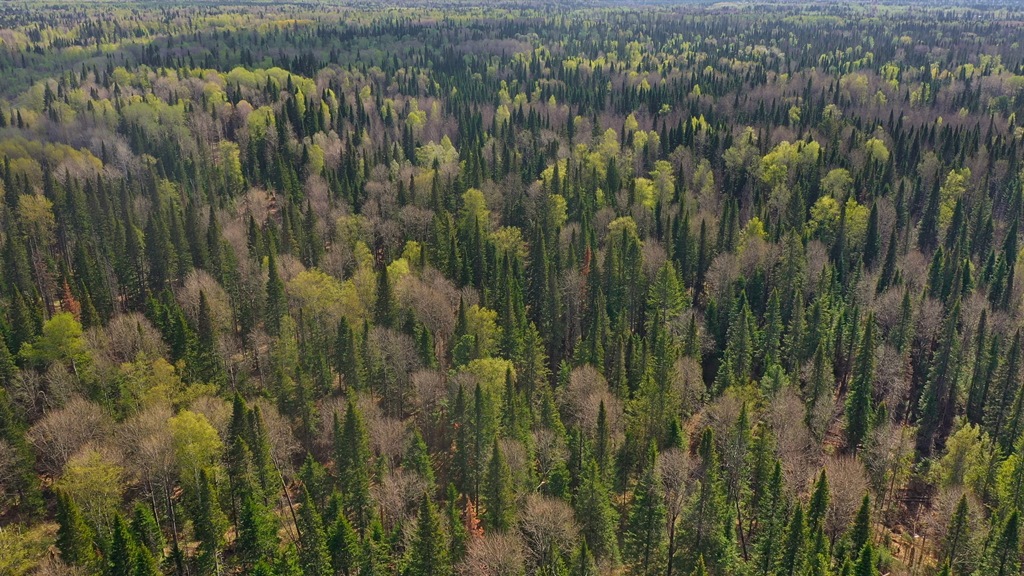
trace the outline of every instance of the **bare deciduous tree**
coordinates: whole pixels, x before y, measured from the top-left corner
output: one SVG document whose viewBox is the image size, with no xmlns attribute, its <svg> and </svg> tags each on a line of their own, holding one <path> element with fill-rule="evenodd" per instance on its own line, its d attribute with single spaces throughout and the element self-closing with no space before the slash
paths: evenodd
<svg viewBox="0 0 1024 576">
<path fill-rule="evenodd" d="M 571 374 L 569 383 L 561 399 L 567 424 L 577 424 L 586 434 L 593 435 L 596 430 L 600 404 L 603 400 L 606 409 L 609 431 L 621 430 L 620 421 L 622 413 L 622 402 L 610 392 L 607 382 L 602 374 L 591 365 L 584 365 L 574 369 Z"/>
<path fill-rule="evenodd" d="M 100 407 L 82 398 L 74 398 L 65 407 L 50 412 L 32 427 L 28 433 L 30 441 L 36 449 L 45 470 L 49 473 L 55 475 L 59 474 L 68 460 L 83 446 L 90 442 L 102 439 L 107 427 L 107 418 Z"/>
<path fill-rule="evenodd" d="M 826 532 L 833 541 L 846 530 L 852 521 L 869 487 L 864 467 L 860 461 L 851 456 L 829 456 L 824 463 L 824 468 L 828 479 L 830 491 L 829 505 L 825 517 L 824 527 Z"/>
<path fill-rule="evenodd" d="M 490 533 L 485 537 L 472 539 L 468 548 L 466 557 L 458 568 L 458 573 L 468 576 L 519 576 L 524 573 L 525 569 L 526 552 L 522 540 L 518 534 L 511 532 L 509 533 Z"/>
<path fill-rule="evenodd" d="M 564 551 L 574 549 L 579 530 L 572 508 L 562 499 L 548 497 L 534 493 L 527 496 L 523 507 L 519 514 L 519 528 L 525 542 L 529 564 L 533 566 L 543 565 L 551 561 L 554 550 Z"/>
<path fill-rule="evenodd" d="M 778 455 L 781 461 L 785 484 L 791 494 L 803 493 L 812 477 L 819 470 L 820 448 L 804 421 L 805 409 L 803 403 L 792 388 L 786 387 L 778 394 L 771 405 L 768 418 L 777 441 Z"/>
</svg>

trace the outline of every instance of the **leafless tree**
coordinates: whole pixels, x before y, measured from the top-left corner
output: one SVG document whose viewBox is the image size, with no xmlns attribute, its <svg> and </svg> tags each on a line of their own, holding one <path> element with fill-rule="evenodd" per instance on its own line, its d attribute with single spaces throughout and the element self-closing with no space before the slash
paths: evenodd
<svg viewBox="0 0 1024 576">
<path fill-rule="evenodd" d="M 167 423 L 174 413 L 169 406 L 155 404 L 125 421 L 115 429 L 114 438 L 121 451 L 128 474 L 139 481 L 144 491 L 148 496 L 153 510 L 158 511 L 162 506 L 156 503 L 163 502 L 173 482 L 175 467 L 175 460 L 173 438 Z"/>
<path fill-rule="evenodd" d="M 906 425 L 887 422 L 872 430 L 864 447 L 862 457 L 871 487 L 876 496 L 876 508 L 886 513 L 890 500 L 896 491 L 900 489 L 909 478 L 914 454 L 914 434 Z"/>
<path fill-rule="evenodd" d="M 7 493 L 8 489 L 15 477 L 15 467 L 17 455 L 14 449 L 6 440 L 0 439 L 0 502 L 3 497 Z"/>
<path fill-rule="evenodd" d="M 530 566 L 539 566 L 551 562 L 553 550 L 565 551 L 574 549 L 579 530 L 572 508 L 564 500 L 533 493 L 527 496 L 518 517 L 519 529 L 525 542 Z"/>
<path fill-rule="evenodd" d="M 108 424 L 108 419 L 99 406 L 81 398 L 74 398 L 63 408 L 51 411 L 32 427 L 28 433 L 29 438 L 39 456 L 45 470 L 49 473 L 55 475 L 59 474 L 68 460 L 83 446 L 90 442 L 100 440 L 104 437 Z"/>
<path fill-rule="evenodd" d="M 218 433 L 222 440 L 227 438 L 227 432 L 232 410 L 230 403 L 220 398 L 212 396 L 205 395 L 197 398 L 191 403 L 190 408 L 193 411 L 204 416 Z"/>
<path fill-rule="evenodd" d="M 164 356 L 166 348 L 159 332 L 144 315 L 137 313 L 116 315 L 106 326 L 89 329 L 86 333 L 87 342 L 99 369 L 114 368 L 123 363 L 136 360 L 140 353 L 152 358 Z"/>
<path fill-rule="evenodd" d="M 819 470 L 820 456 L 820 448 L 804 421 L 805 408 L 803 403 L 792 388 L 787 387 L 782 390 L 772 402 L 768 415 L 768 421 L 776 438 L 778 455 L 781 461 L 785 484 L 791 495 L 803 493 L 812 477 Z"/>
<path fill-rule="evenodd" d="M 385 473 L 381 481 L 371 486 L 371 494 L 381 510 L 381 519 L 386 528 L 400 524 L 407 525 L 415 515 L 418 504 L 421 500 L 427 487 L 423 479 L 418 475 L 402 468 L 396 468 Z"/>
<path fill-rule="evenodd" d="M 694 468 L 694 464 L 688 453 L 678 448 L 670 448 L 660 454 L 657 461 L 658 473 L 662 486 L 666 512 L 666 531 L 668 539 L 668 562 L 671 563 L 680 544 L 677 539 L 677 525 L 685 506 L 690 496 L 690 492 L 696 485 L 689 480 Z"/>
<path fill-rule="evenodd" d="M 177 299 L 187 317 L 194 325 L 198 324 L 200 301 L 200 292 L 205 296 L 209 308 L 212 324 L 218 332 L 225 332 L 230 331 L 233 321 L 230 297 L 217 280 L 204 270 L 194 270 L 187 275 L 182 287 L 176 293 Z"/>
<path fill-rule="evenodd" d="M 864 467 L 860 461 L 851 456 L 829 456 L 824 463 L 824 467 L 829 484 L 830 496 L 824 524 L 825 531 L 833 541 L 846 530 L 852 521 L 869 487 Z"/>
<path fill-rule="evenodd" d="M 489 533 L 485 537 L 472 539 L 469 545 L 466 557 L 458 567 L 459 574 L 467 576 L 519 576 L 525 572 L 526 552 L 521 537 L 512 531 L 508 533 Z"/>
<path fill-rule="evenodd" d="M 266 398 L 257 398 L 253 404 L 259 409 L 266 432 L 272 455 L 276 464 L 281 468 L 282 472 L 287 473 L 291 472 L 291 465 L 292 457 L 300 451 L 301 447 L 294 435 L 288 419 L 281 415 L 276 406 Z"/>
<path fill-rule="evenodd" d="M 622 402 L 609 391 L 607 382 L 602 374 L 590 365 L 584 365 L 574 369 L 571 374 L 569 383 L 561 399 L 567 424 L 576 424 L 586 433 L 590 435 L 595 434 L 600 404 L 604 402 L 610 431 L 620 430 L 620 422 L 622 414 Z"/>
</svg>

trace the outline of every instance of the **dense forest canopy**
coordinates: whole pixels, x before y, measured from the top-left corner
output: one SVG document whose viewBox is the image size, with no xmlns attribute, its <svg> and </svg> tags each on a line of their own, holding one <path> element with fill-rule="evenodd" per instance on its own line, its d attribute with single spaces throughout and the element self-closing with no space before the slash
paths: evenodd
<svg viewBox="0 0 1024 576">
<path fill-rule="evenodd" d="M 1024 389 L 1022 379 L 1024 164 L 1024 13 L 1019 8 L 729 4 L 638 8 L 423 5 L 405 8 L 251 4 L 2 4 L 0 16 L 0 575 L 180 576 L 733 575 L 1020 574 L 1024 495 Z"/>
</svg>

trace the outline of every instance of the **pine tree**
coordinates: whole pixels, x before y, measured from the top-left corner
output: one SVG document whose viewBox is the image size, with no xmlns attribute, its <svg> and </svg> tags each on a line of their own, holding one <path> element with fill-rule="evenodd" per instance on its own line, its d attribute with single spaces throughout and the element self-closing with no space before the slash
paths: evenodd
<svg viewBox="0 0 1024 576">
<path fill-rule="evenodd" d="M 265 328 L 268 334 L 276 336 L 280 333 L 281 319 L 287 312 L 287 304 L 283 282 L 278 274 L 276 260 L 276 246 L 272 246 L 267 255 L 268 279 L 266 285 L 266 302 L 264 322 Z"/>
<path fill-rule="evenodd" d="M 253 493 L 252 486 L 242 494 L 241 506 L 238 525 L 238 535 L 235 543 L 236 551 L 243 565 L 250 568 L 256 565 L 259 561 L 271 558 L 278 548 L 277 528 L 277 520 L 272 511 L 267 509 L 258 495 Z"/>
<path fill-rule="evenodd" d="M 791 516 L 778 569 L 775 573 L 779 576 L 793 576 L 800 573 L 803 565 L 806 534 L 805 529 L 803 509 L 798 502 Z"/>
<path fill-rule="evenodd" d="M 874 338 L 874 316 L 869 316 L 859 350 L 855 373 L 846 401 L 846 426 L 847 446 L 855 451 L 866 436 L 871 425 L 872 413 L 871 399 L 873 382 L 875 345 Z"/>
<path fill-rule="evenodd" d="M 575 497 L 575 506 L 577 518 L 581 525 L 581 535 L 585 538 L 588 548 L 598 560 L 618 561 L 619 554 L 616 533 L 616 526 L 618 522 L 618 515 L 612 505 L 608 489 L 594 459 L 589 458 L 583 469 L 581 483 Z"/>
<path fill-rule="evenodd" d="M 403 576 L 449 576 L 452 572 L 452 567 L 447 554 L 447 547 L 444 535 L 437 512 L 429 496 L 424 495 L 420 508 L 417 526 L 410 549 L 408 564 Z"/>
<path fill-rule="evenodd" d="M 297 526 L 299 534 L 299 562 L 304 576 L 333 576 L 325 531 L 322 520 L 310 496 L 308 491 L 304 491 L 298 517 Z"/>
<path fill-rule="evenodd" d="M 979 573 L 984 576 L 1008 576 L 1020 573 L 1019 512 L 1014 510 L 1000 528 L 992 528 L 999 533 L 991 537 L 992 541 L 984 558 Z"/>
<path fill-rule="evenodd" d="M 665 543 L 664 534 L 666 513 L 662 496 L 660 482 L 656 469 L 657 450 L 652 443 L 649 453 L 645 469 L 633 491 L 633 498 L 623 535 L 623 560 L 630 568 L 630 573 L 639 575 L 652 576 L 659 573 L 664 564 Z"/>
<path fill-rule="evenodd" d="M 149 507 L 141 502 L 137 502 L 134 508 L 130 527 L 133 536 L 140 546 L 148 551 L 156 560 L 163 557 L 165 542 L 153 512 Z"/>
<path fill-rule="evenodd" d="M 340 573 L 346 576 L 352 576 L 357 575 L 360 558 L 360 545 L 358 535 L 345 514 L 339 514 L 330 531 L 329 549 L 331 553 L 332 565 L 336 573 Z"/>
<path fill-rule="evenodd" d="M 854 520 L 854 523 L 850 530 L 850 551 L 856 551 L 860 550 L 869 542 L 871 530 L 871 513 L 870 499 L 869 495 L 865 494 L 860 507 Z"/>
<path fill-rule="evenodd" d="M 199 490 L 193 506 L 193 522 L 195 534 L 199 541 L 198 556 L 197 562 L 199 574 L 203 576 L 218 574 L 220 569 L 220 551 L 227 526 L 227 522 L 217 500 L 217 491 L 207 472 L 204 470 L 200 472 Z"/>
<path fill-rule="evenodd" d="M 489 529 L 501 532 L 507 531 L 512 525 L 515 513 L 513 508 L 514 502 L 512 491 L 512 482 L 511 471 L 500 449 L 498 440 L 494 438 L 487 474 L 484 496 L 484 505 L 485 509 L 484 518 L 486 525 Z"/>
<path fill-rule="evenodd" d="M 713 571 L 727 571 L 733 560 L 733 552 L 730 527 L 732 524 L 719 471 L 719 460 L 711 428 L 706 428 L 702 435 L 698 452 L 702 460 L 698 476 L 699 484 L 697 491 L 686 512 L 683 522 L 682 541 L 689 543 L 689 549 L 684 555 L 683 570 L 691 569 L 695 566 L 699 557 L 703 557 L 705 562 L 709 563 Z"/>
<path fill-rule="evenodd" d="M 369 525 L 372 515 L 369 468 L 370 464 L 370 454 L 368 437 L 359 410 L 350 399 L 346 412 L 343 427 L 339 425 L 336 417 L 334 427 L 334 455 L 339 484 L 344 498 L 346 510 L 361 535 Z"/>
<path fill-rule="evenodd" d="M 58 493 L 57 502 L 57 517 L 58 527 L 56 544 L 61 553 L 61 557 L 66 564 L 85 567 L 89 566 L 96 560 L 93 547 L 92 532 L 85 521 L 80 508 L 72 499 L 62 493 Z"/>
</svg>

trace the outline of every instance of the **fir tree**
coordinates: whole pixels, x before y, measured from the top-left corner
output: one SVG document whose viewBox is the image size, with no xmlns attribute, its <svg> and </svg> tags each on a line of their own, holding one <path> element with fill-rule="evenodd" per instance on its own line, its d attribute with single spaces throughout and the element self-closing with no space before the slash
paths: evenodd
<svg viewBox="0 0 1024 576">
<path fill-rule="evenodd" d="M 358 535 L 345 514 L 339 514 L 330 531 L 329 549 L 331 553 L 331 560 L 335 573 L 339 573 L 345 576 L 354 576 L 358 571 L 360 556 L 360 545 Z"/>
<path fill-rule="evenodd" d="M 849 534 L 850 540 L 850 551 L 856 551 L 861 550 L 869 542 L 871 530 L 871 514 L 870 498 L 866 493 L 855 518 Z"/>
<path fill-rule="evenodd" d="M 699 484 L 685 514 L 684 520 L 683 542 L 688 542 L 690 548 L 684 556 L 684 570 L 692 569 L 700 556 L 712 566 L 714 571 L 726 571 L 733 561 L 733 544 L 729 528 L 732 524 L 719 472 L 719 460 L 711 429 L 707 427 L 702 435 L 698 452 L 702 460 L 698 476 Z"/>
<path fill-rule="evenodd" d="M 321 517 L 311 499 L 308 491 L 303 491 L 303 497 L 298 516 L 297 527 L 299 534 L 299 562 L 304 576 L 333 576 L 325 531 Z"/>
<path fill-rule="evenodd" d="M 425 495 L 421 502 L 416 530 L 414 535 L 409 554 L 409 560 L 403 576 L 449 576 L 452 572 L 452 567 L 447 554 L 447 546 L 439 518 L 431 499 Z"/>
<path fill-rule="evenodd" d="M 629 567 L 632 574 L 651 576 L 659 573 L 664 563 L 665 542 L 664 538 L 665 518 L 666 514 L 661 491 L 660 483 L 656 470 L 657 451 L 653 444 L 650 449 L 645 470 L 633 491 L 633 497 L 623 535 L 623 560 Z"/>
<path fill-rule="evenodd" d="M 334 427 L 334 455 L 339 484 L 344 498 L 346 510 L 352 519 L 357 529 L 362 533 L 369 525 L 372 513 L 371 505 L 369 468 L 370 464 L 370 452 L 367 434 L 359 410 L 351 400 L 345 414 L 344 425 L 340 426 L 336 417 Z"/>
<path fill-rule="evenodd" d="M 96 560 L 93 546 L 92 533 L 86 522 L 78 505 L 70 497 L 58 492 L 57 503 L 57 518 L 58 526 L 56 543 L 64 562 L 69 565 L 87 567 Z"/>
<path fill-rule="evenodd" d="M 866 436 L 871 425 L 872 413 L 871 399 L 873 382 L 875 345 L 874 338 L 874 316 L 869 316 L 860 345 L 854 376 L 846 401 L 846 426 L 847 446 L 855 451 Z"/>
<path fill-rule="evenodd" d="M 486 525 L 489 529 L 504 532 L 510 528 L 514 520 L 514 516 L 511 471 L 500 449 L 498 440 L 494 439 L 492 446 L 491 455 L 488 466 L 487 477 L 484 494 L 484 505 L 485 509 L 484 518 Z"/>
<path fill-rule="evenodd" d="M 778 576 L 793 576 L 800 573 L 803 565 L 806 534 L 805 529 L 803 509 L 799 502 L 794 508 L 787 530 L 785 542 L 777 571 Z"/>
<path fill-rule="evenodd" d="M 163 557 L 165 544 L 163 535 L 157 522 L 152 510 L 142 502 L 137 502 L 134 508 L 130 527 L 134 538 L 139 545 L 150 553 L 156 560 Z"/>
<path fill-rule="evenodd" d="M 260 561 L 272 557 L 278 548 L 277 529 L 277 520 L 272 511 L 267 509 L 260 498 L 250 489 L 244 492 L 242 496 L 237 538 L 235 543 L 236 551 L 243 565 L 250 568 L 254 566 Z"/>
<path fill-rule="evenodd" d="M 266 285 L 266 302 L 264 322 L 265 328 L 268 334 L 275 336 L 279 334 L 281 325 L 281 319 L 287 312 L 287 304 L 283 282 L 278 274 L 276 260 L 276 247 L 272 246 L 268 253 L 267 259 L 268 279 Z"/>
<path fill-rule="evenodd" d="M 197 496 L 194 503 L 193 520 L 195 534 L 199 542 L 197 564 L 199 574 L 203 576 L 220 573 L 220 552 L 225 532 L 227 528 L 227 520 L 224 515 L 217 500 L 217 490 L 207 473 L 204 469 L 200 474 L 200 479 Z"/>
<path fill-rule="evenodd" d="M 618 521 L 618 515 L 612 506 L 608 489 L 594 459 L 589 458 L 584 468 L 580 486 L 575 497 L 575 506 L 577 518 L 581 525 L 581 534 L 596 559 L 617 562 L 619 554 L 616 533 L 616 525 Z"/>
</svg>

